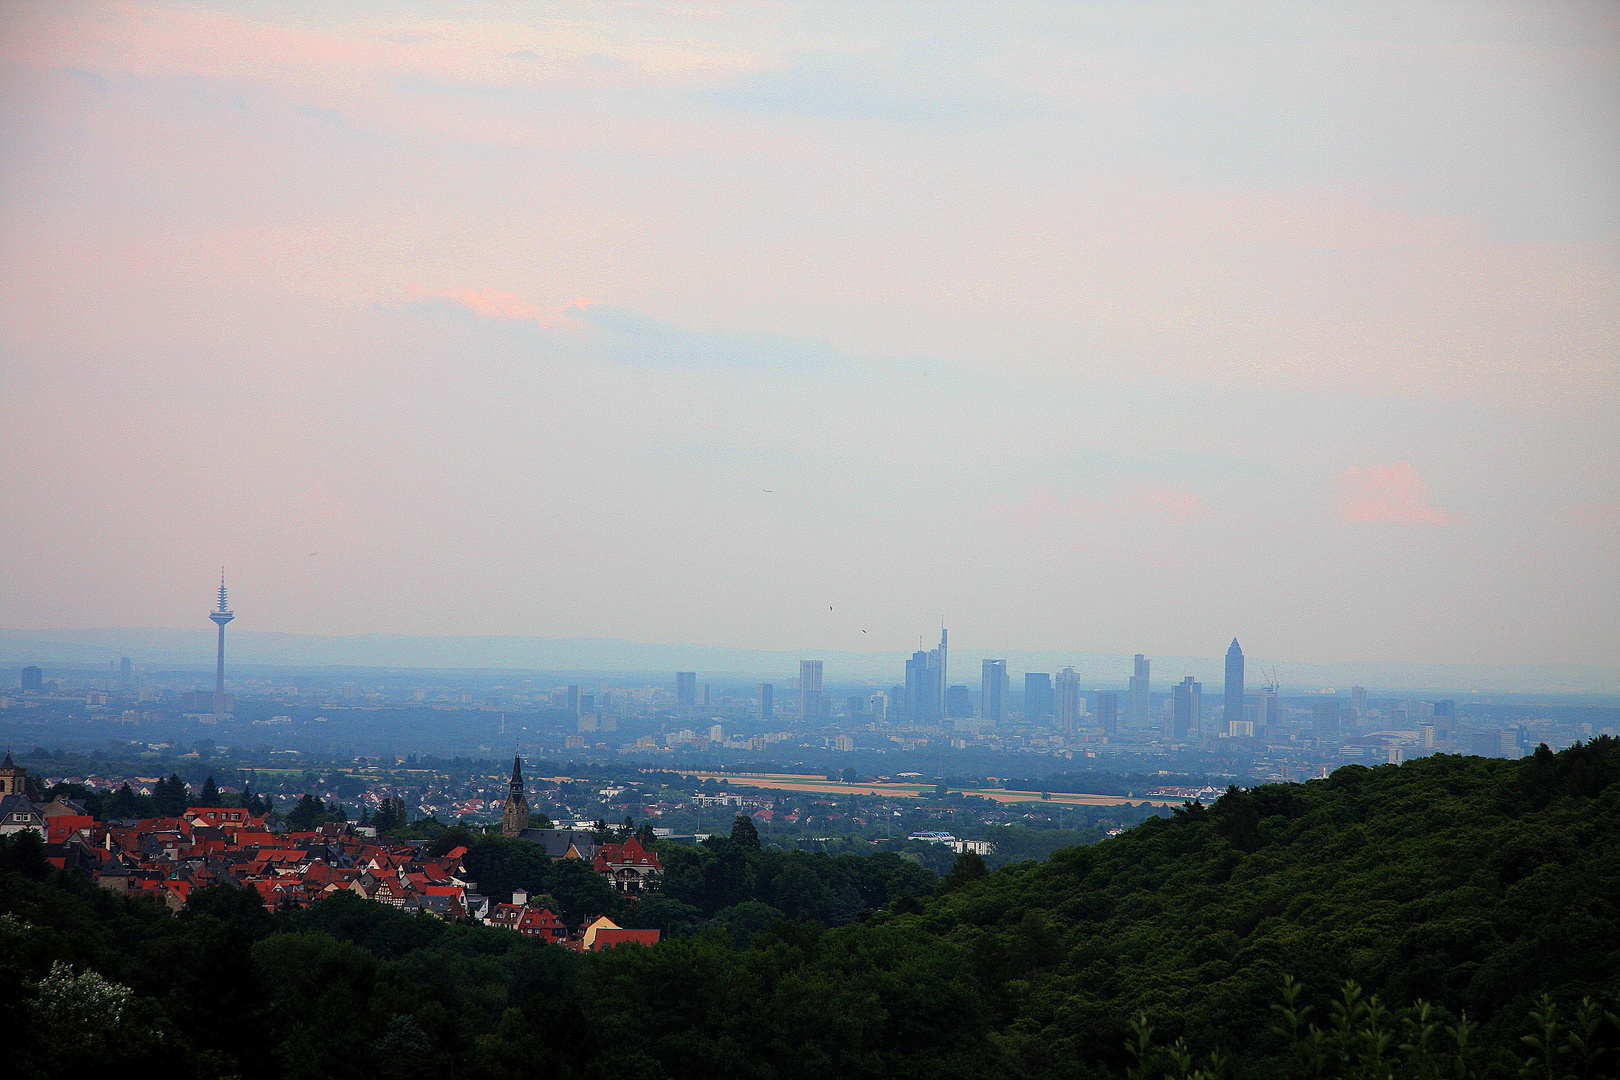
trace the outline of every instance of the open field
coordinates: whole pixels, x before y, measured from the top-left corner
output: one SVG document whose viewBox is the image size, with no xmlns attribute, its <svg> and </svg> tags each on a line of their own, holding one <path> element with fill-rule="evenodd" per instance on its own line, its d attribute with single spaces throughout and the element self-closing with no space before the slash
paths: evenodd
<svg viewBox="0 0 1620 1080">
<path fill-rule="evenodd" d="M 740 773 L 678 770 L 683 774 L 703 779 L 727 779 L 733 788 L 755 788 L 823 794 L 847 794 L 918 798 L 933 794 L 936 785 L 898 782 L 859 782 L 851 784 L 835 781 L 820 780 L 793 774 Z M 1147 803 L 1159 806 L 1178 806 L 1180 800 L 1152 799 L 1140 797 L 1062 793 L 1052 793 L 1050 800 L 1041 798 L 1037 793 L 996 788 L 952 788 L 948 790 L 984 797 L 1000 803 L 1044 803 L 1048 805 L 1073 805 L 1102 806 Z"/>
</svg>

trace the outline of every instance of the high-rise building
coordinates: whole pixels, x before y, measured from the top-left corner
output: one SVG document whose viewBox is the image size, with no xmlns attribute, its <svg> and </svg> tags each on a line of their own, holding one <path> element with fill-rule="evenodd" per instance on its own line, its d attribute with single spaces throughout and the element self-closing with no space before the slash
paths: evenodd
<svg viewBox="0 0 1620 1080">
<path fill-rule="evenodd" d="M 905 705 L 913 723 L 938 726 L 945 714 L 940 650 L 916 651 L 906 665 Z"/>
<path fill-rule="evenodd" d="M 508 795 L 503 806 L 502 819 L 502 834 L 507 837 L 516 837 L 529 825 L 529 806 L 524 791 L 520 757 L 515 754 Z"/>
<path fill-rule="evenodd" d="M 1004 722 L 1005 703 L 1008 680 L 1005 660 L 984 659 L 982 663 L 982 671 L 980 715 L 986 725 L 999 726 Z"/>
<path fill-rule="evenodd" d="M 43 672 L 40 667 L 30 665 L 23 668 L 21 672 L 20 689 L 24 691 L 43 691 Z"/>
<path fill-rule="evenodd" d="M 758 693 L 761 720 L 774 719 L 774 684 L 767 682 L 759 684 Z"/>
<path fill-rule="evenodd" d="M 1081 713 L 1081 699 L 1078 676 L 1070 666 L 1057 674 L 1054 698 L 1054 717 L 1056 725 L 1066 733 L 1073 734 L 1078 726 Z"/>
<path fill-rule="evenodd" d="M 577 717 L 581 714 L 581 694 L 579 685 L 569 685 L 566 690 L 567 696 L 566 709 L 570 716 Z"/>
<path fill-rule="evenodd" d="M 945 707 L 945 717 L 952 719 L 971 719 L 973 715 L 973 707 L 968 687 L 964 684 L 956 684 L 947 688 Z"/>
<path fill-rule="evenodd" d="M 1168 735 L 1174 739 L 1181 740 L 1197 737 L 1200 731 L 1201 709 L 1201 684 L 1194 681 L 1190 675 L 1172 689 L 1172 708 Z"/>
<path fill-rule="evenodd" d="M 1312 736 L 1320 743 L 1336 740 L 1340 733 L 1340 702 L 1336 700 L 1312 702 Z"/>
<path fill-rule="evenodd" d="M 1039 725 L 1044 721 L 1053 717 L 1055 704 L 1053 683 L 1050 673 L 1026 672 L 1024 682 L 1024 716 L 1028 723 Z"/>
<path fill-rule="evenodd" d="M 688 714 L 695 710 L 697 702 L 696 677 L 695 672 L 677 672 L 677 700 L 676 704 L 678 713 Z"/>
<path fill-rule="evenodd" d="M 1244 655 L 1235 636 L 1225 656 L 1223 721 L 1228 724 L 1244 721 Z"/>
<path fill-rule="evenodd" d="M 1244 720 L 1254 725 L 1253 733 L 1262 733 L 1273 734 L 1278 731 L 1281 720 L 1280 702 L 1277 686 L 1268 684 L 1255 691 L 1247 691 L 1244 696 Z"/>
<path fill-rule="evenodd" d="M 799 690 L 800 694 L 800 720 L 811 721 L 825 719 L 827 711 L 822 690 L 823 660 L 802 660 L 800 666 Z"/>
<path fill-rule="evenodd" d="M 1134 731 L 1141 731 L 1147 727 L 1150 708 L 1150 661 L 1145 658 L 1143 654 L 1135 654 L 1133 662 L 1133 674 L 1128 682 L 1127 723 Z"/>
<path fill-rule="evenodd" d="M 1366 689 L 1360 686 L 1353 686 L 1351 690 L 1351 709 L 1354 721 L 1360 723 L 1366 720 L 1368 715 L 1368 697 Z"/>
<path fill-rule="evenodd" d="M 226 702 L 224 688 L 225 627 L 234 617 L 227 604 L 227 592 L 222 569 L 221 580 L 218 593 L 218 607 L 209 613 L 209 618 L 218 625 L 218 639 L 216 669 L 216 683 L 213 706 L 215 717 L 222 716 L 226 713 Z"/>
<path fill-rule="evenodd" d="M 1113 736 L 1118 734 L 1118 696 L 1115 692 L 1096 690 L 1097 708 L 1097 724 L 1106 736 Z"/>
<path fill-rule="evenodd" d="M 888 697 L 882 691 L 871 695 L 869 702 L 869 710 L 875 723 L 881 724 L 887 721 Z"/>
</svg>

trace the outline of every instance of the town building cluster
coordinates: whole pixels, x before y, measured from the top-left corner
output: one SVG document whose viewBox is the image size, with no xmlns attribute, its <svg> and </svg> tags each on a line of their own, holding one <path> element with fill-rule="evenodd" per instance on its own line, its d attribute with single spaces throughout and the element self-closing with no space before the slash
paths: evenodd
<svg viewBox="0 0 1620 1080">
<path fill-rule="evenodd" d="M 124 895 L 153 898 L 178 912 L 194 890 L 218 883 L 256 891 L 266 908 L 316 903 L 342 891 L 408 911 L 425 912 L 449 922 L 479 921 L 575 950 L 594 951 L 624 943 L 655 944 L 659 931 L 627 930 L 600 916 L 571 931 L 552 911 L 529 907 L 527 893 L 516 892 L 511 903 L 495 904 L 480 892 L 465 863 L 465 846 L 433 856 L 424 841 L 386 843 L 347 823 L 329 823 L 308 831 L 288 831 L 270 818 L 232 807 L 188 807 L 180 815 L 128 821 L 99 821 L 66 796 L 45 802 L 9 753 L 0 767 L 0 835 L 34 831 L 44 840 L 47 860 L 56 868 L 84 873 L 99 886 Z M 525 830 L 523 839 L 541 844 L 553 857 L 585 859 L 622 893 L 638 893 L 649 887 L 664 868 L 634 837 L 619 843 L 596 844 L 592 834 L 553 830 Z"/>
</svg>

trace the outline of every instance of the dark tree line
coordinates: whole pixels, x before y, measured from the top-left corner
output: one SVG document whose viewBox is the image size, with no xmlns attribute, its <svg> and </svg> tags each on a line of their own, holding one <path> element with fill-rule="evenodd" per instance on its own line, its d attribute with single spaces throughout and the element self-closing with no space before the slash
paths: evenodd
<svg viewBox="0 0 1620 1080">
<path fill-rule="evenodd" d="M 449 925 L 343 894 L 300 911 L 265 912 L 253 894 L 221 886 L 198 891 L 180 917 L 50 870 L 36 837 L 0 840 L 0 1015 L 25 1017 L 9 1049 L 20 1074 L 59 1075 L 95 1070 L 174 1077 L 360 1077 L 374 1073 L 384 1052 L 390 1073 L 427 1076 L 964 1078 L 1002 1080 L 1330 1078 L 1615 1077 L 1620 966 L 1620 742 L 1606 738 L 1517 761 L 1442 756 L 1371 769 L 1349 765 L 1322 781 L 1230 791 L 1210 806 L 1191 804 L 1109 841 L 991 872 L 964 855 L 928 896 L 912 892 L 893 863 L 757 850 L 741 821 L 730 835 L 667 857 L 664 893 L 623 906 L 626 920 L 662 905 L 691 924 L 659 945 L 582 956 L 487 927 Z M 473 837 L 468 862 L 493 879 L 565 891 L 568 871 L 512 841 Z M 844 886 L 866 907 L 847 926 L 831 927 Z"/>
</svg>

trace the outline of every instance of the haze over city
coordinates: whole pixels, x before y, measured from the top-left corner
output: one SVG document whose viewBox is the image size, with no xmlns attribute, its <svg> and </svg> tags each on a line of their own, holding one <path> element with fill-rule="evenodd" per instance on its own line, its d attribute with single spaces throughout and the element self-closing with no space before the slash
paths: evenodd
<svg viewBox="0 0 1620 1080">
<path fill-rule="evenodd" d="M 1232 636 L 1265 662 L 1620 665 L 1620 470 L 1616 470 L 1620 299 L 1620 20 L 1611 4 L 1116 5 L 279 3 L 12 3 L 0 11 L 1 345 L 7 391 L 0 626 L 21 639 L 63 628 L 184 628 L 210 662 L 209 590 L 225 565 L 239 616 L 229 633 L 587 638 L 799 653 L 907 653 L 946 622 L 962 657 L 1029 652 L 1218 657 Z"/>
</svg>

